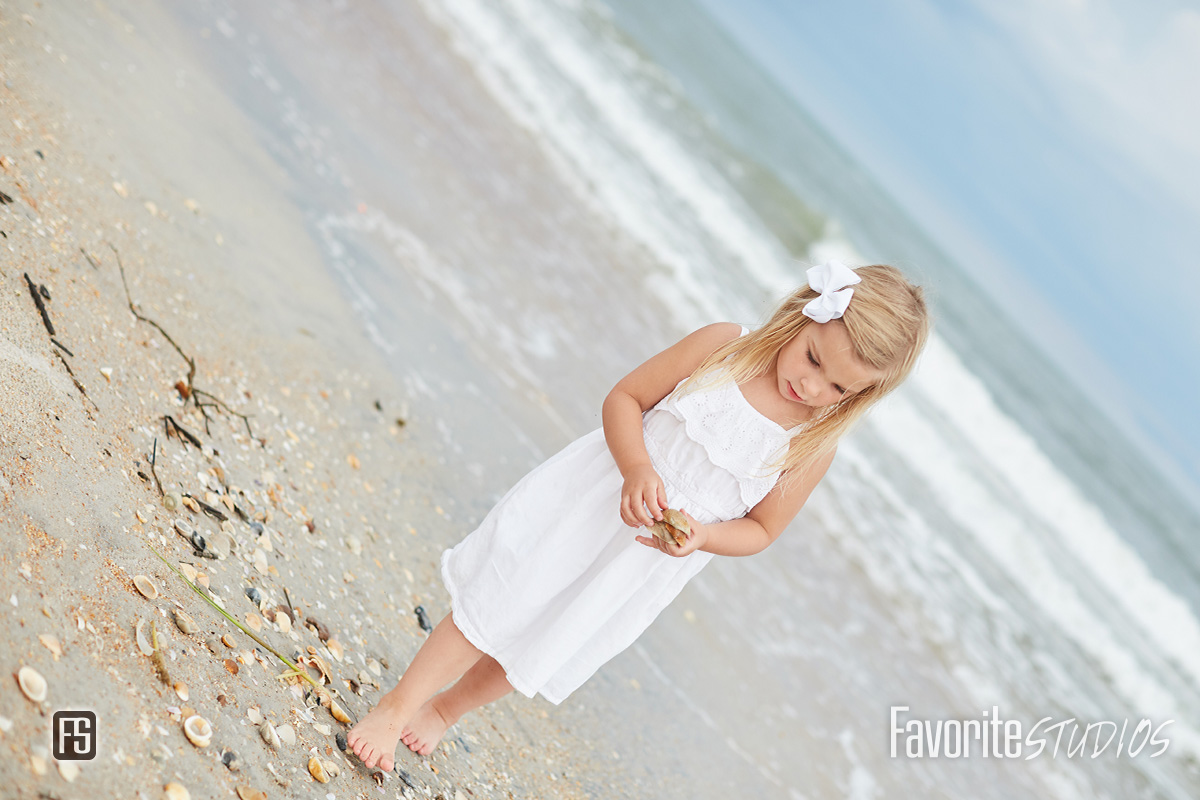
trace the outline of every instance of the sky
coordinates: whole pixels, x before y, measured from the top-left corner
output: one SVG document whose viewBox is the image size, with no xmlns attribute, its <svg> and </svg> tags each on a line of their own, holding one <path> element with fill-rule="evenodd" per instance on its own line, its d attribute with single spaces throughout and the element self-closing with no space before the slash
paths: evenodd
<svg viewBox="0 0 1200 800">
<path fill-rule="evenodd" d="M 1195 309 L 1200 293 L 1200 185 L 1200 6 L 1168 0 L 903 0 L 839 3 L 798 0 L 702 0 L 703 4 L 906 209 L 992 295 L 1102 407 L 1151 448 L 1171 460 L 1185 482 L 1200 487 L 1200 315 Z"/>
</svg>

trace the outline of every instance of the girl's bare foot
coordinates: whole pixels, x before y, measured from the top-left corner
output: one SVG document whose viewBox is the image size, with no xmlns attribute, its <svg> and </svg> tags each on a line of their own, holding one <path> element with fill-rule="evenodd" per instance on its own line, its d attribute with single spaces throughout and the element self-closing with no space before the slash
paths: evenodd
<svg viewBox="0 0 1200 800">
<path fill-rule="evenodd" d="M 385 772 L 390 772 L 394 766 L 396 745 L 400 738 L 404 720 L 400 718 L 401 710 L 385 696 L 377 706 L 363 719 L 350 730 L 347 736 L 347 745 L 362 761 L 370 769 L 377 765 Z"/>
<path fill-rule="evenodd" d="M 412 751 L 422 756 L 429 755 L 437 745 L 448 728 L 457 720 L 449 716 L 439 697 L 434 697 L 422 706 L 403 729 L 400 738 Z"/>
</svg>

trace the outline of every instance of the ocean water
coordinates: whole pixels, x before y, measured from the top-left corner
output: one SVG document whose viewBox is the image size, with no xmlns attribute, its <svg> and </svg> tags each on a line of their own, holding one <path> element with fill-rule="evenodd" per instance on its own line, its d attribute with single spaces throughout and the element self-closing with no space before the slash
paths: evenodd
<svg viewBox="0 0 1200 800">
<path fill-rule="evenodd" d="M 320 247 L 371 338 L 410 387 L 413 405 L 471 498 L 450 509 L 467 531 L 523 472 L 599 422 L 599 402 L 614 381 L 655 350 L 707 321 L 763 322 L 778 297 L 802 282 L 804 266 L 829 258 L 895 263 L 928 288 L 937 332 L 915 376 L 846 441 L 833 468 L 796 523 L 767 553 L 748 559 L 716 559 L 644 638 L 581 691 L 580 703 L 621 705 L 618 681 L 637 674 L 652 703 L 671 710 L 682 747 L 655 758 L 670 791 L 645 767 L 649 796 L 874 797 L 1196 797 L 1200 788 L 1200 516 L 969 280 L 903 212 L 903 198 L 890 198 L 691 0 L 419 0 L 363 8 L 340 2 L 314 9 L 280 1 L 252 11 L 213 1 L 181 13 L 190 25 L 217 30 L 212 67 L 260 123 Z M 890 758 L 888 709 L 897 704 L 923 719 L 979 719 L 993 707 L 1028 728 L 1040 719 L 1162 723 L 1170 745 L 1161 757 L 1039 757 L 1027 760 Z M 465 68 L 472 86 L 440 81 Z"/>
</svg>

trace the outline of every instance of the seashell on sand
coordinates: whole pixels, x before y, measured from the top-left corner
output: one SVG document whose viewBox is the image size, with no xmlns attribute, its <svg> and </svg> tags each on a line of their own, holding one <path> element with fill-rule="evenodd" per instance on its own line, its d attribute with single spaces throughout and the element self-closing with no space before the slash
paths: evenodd
<svg viewBox="0 0 1200 800">
<path fill-rule="evenodd" d="M 183 633 L 189 635 L 195 633 L 197 629 L 195 622 L 187 613 L 177 608 L 173 613 L 173 619 L 177 628 Z"/>
<path fill-rule="evenodd" d="M 239 800 L 267 800 L 266 793 L 258 789 L 243 785 L 236 786 L 236 792 Z"/>
<path fill-rule="evenodd" d="M 173 687 L 174 691 L 181 700 L 186 702 L 189 697 L 189 691 L 186 683 L 181 681 L 175 683 Z"/>
<path fill-rule="evenodd" d="M 185 734 L 189 741 L 194 745 L 199 748 L 207 747 L 211 742 L 213 732 L 211 724 L 206 720 L 198 715 L 193 715 L 184 720 L 183 726 Z"/>
<path fill-rule="evenodd" d="M 158 597 L 158 591 L 156 586 L 151 579 L 144 575 L 138 575 L 133 578 L 133 582 L 139 593 L 143 595 L 146 599 L 153 600 Z"/>
<path fill-rule="evenodd" d="M 331 778 L 325 769 L 323 762 L 316 755 L 309 758 L 308 766 L 308 770 L 315 780 L 321 783 L 328 783 Z"/>
<path fill-rule="evenodd" d="M 336 701 L 331 701 L 330 706 L 330 711 L 333 717 L 338 721 L 344 724 L 349 724 L 352 722 L 349 716 L 340 706 Z"/>
<path fill-rule="evenodd" d="M 167 800 L 190 800 L 190 794 L 186 787 L 176 782 L 171 782 L 163 786 L 164 795 Z"/>
<path fill-rule="evenodd" d="M 339 662 L 343 661 L 344 653 L 344 649 L 339 640 L 335 638 L 331 638 L 326 642 L 326 646 L 332 656 Z"/>
<path fill-rule="evenodd" d="M 209 546 L 220 561 L 228 558 L 233 547 L 233 539 L 226 531 L 219 531 L 209 538 Z"/>
<path fill-rule="evenodd" d="M 276 731 L 281 741 L 290 746 L 296 744 L 296 734 L 294 728 L 289 724 L 277 726 Z"/>
<path fill-rule="evenodd" d="M 144 629 L 145 623 L 145 619 L 139 619 L 136 626 L 135 637 L 138 649 L 143 655 L 150 656 L 154 654 L 154 649 L 150 641 L 147 637 Z"/>
<path fill-rule="evenodd" d="M 31 667 L 20 667 L 17 677 L 21 690 L 30 701 L 37 703 L 43 702 L 47 696 L 47 682 L 41 674 Z"/>
<path fill-rule="evenodd" d="M 177 492 L 166 492 L 163 496 L 162 501 L 164 508 L 169 511 L 173 511 L 178 510 L 182 503 L 182 496 Z"/>
<path fill-rule="evenodd" d="M 276 728 L 268 721 L 264 721 L 260 727 L 260 735 L 265 742 L 273 749 L 278 750 L 281 746 L 281 740 Z"/>
<path fill-rule="evenodd" d="M 66 782 L 71 783 L 77 778 L 80 772 L 80 767 L 76 761 L 58 761 L 57 764 L 60 775 Z"/>
<path fill-rule="evenodd" d="M 50 651 L 54 659 L 58 660 L 62 653 L 61 645 L 57 637 L 51 634 L 40 634 L 38 638 L 42 645 Z"/>
</svg>

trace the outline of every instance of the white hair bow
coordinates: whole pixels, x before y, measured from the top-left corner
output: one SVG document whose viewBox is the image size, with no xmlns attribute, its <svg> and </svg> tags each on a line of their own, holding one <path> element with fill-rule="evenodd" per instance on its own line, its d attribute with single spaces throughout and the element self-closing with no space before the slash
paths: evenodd
<svg viewBox="0 0 1200 800">
<path fill-rule="evenodd" d="M 806 270 L 809 286 L 821 294 L 806 304 L 802 310 L 804 314 L 819 323 L 824 323 L 842 316 L 849 304 L 854 290 L 849 287 L 859 283 L 862 279 L 855 272 L 839 261 L 831 260 L 821 265 Z"/>
</svg>

